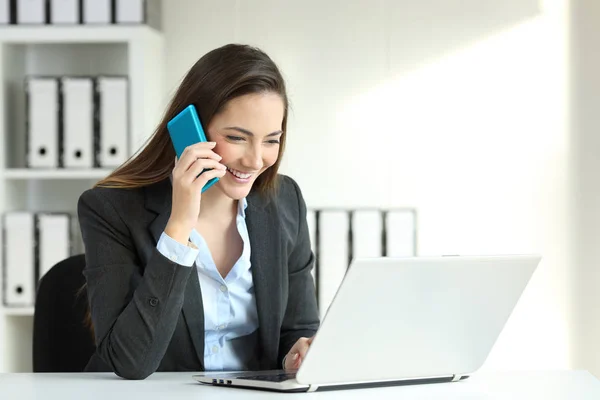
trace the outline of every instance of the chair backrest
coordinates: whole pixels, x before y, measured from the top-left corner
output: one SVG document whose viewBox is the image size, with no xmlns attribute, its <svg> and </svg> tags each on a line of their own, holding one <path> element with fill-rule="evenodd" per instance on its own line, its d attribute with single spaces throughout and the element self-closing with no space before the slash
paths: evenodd
<svg viewBox="0 0 600 400">
<path fill-rule="evenodd" d="M 41 279 L 38 286 L 35 305 L 33 336 L 33 372 L 82 372 L 95 350 L 95 344 L 91 333 L 84 323 L 87 306 L 87 294 L 85 290 L 79 292 L 86 281 L 82 273 L 85 266 L 85 256 L 82 254 L 73 256 L 54 265 Z"/>
</svg>

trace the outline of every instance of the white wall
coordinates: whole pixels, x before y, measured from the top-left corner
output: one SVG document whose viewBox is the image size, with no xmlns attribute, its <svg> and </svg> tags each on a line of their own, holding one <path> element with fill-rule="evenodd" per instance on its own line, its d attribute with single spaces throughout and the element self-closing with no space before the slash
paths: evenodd
<svg viewBox="0 0 600 400">
<path fill-rule="evenodd" d="M 590 368 L 600 378 L 600 134 L 600 55 L 598 48 L 600 41 L 600 3 L 596 0 L 579 0 L 572 3 L 571 24 L 571 51 L 573 67 L 571 71 L 572 93 L 571 127 L 572 131 L 572 167 L 573 185 L 571 191 L 576 232 L 572 240 L 574 252 L 572 291 L 577 294 L 574 304 L 575 328 L 573 343 L 575 351 L 574 368 Z"/>
<path fill-rule="evenodd" d="M 309 206 L 345 205 L 416 206 L 419 222 L 419 254 L 541 253 L 544 259 L 488 361 L 487 368 L 565 368 L 571 366 L 571 276 L 569 272 L 571 226 L 568 201 L 567 68 L 567 14 L 564 0 L 425 0 L 302 1 L 256 0 L 170 0 L 170 6 L 164 8 L 164 26 L 167 37 L 167 85 L 174 88 L 188 68 L 205 52 L 229 42 L 251 43 L 265 49 L 278 63 L 286 76 L 293 108 L 289 128 L 289 144 L 283 169 L 299 181 Z"/>
</svg>

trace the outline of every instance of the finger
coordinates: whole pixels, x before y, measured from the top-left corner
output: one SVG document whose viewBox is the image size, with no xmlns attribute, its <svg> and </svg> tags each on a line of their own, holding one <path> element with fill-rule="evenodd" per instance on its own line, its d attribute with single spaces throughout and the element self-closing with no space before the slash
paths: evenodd
<svg viewBox="0 0 600 400">
<path fill-rule="evenodd" d="M 208 170 L 216 169 L 226 171 L 225 165 L 221 164 L 217 161 L 210 159 L 197 159 L 188 170 L 185 174 L 183 179 L 187 182 L 193 182 L 205 169 Z"/>
<path fill-rule="evenodd" d="M 292 357 L 293 356 L 289 353 L 285 356 L 284 361 L 284 370 L 288 371 L 289 370 L 293 367 L 291 359 Z"/>
<path fill-rule="evenodd" d="M 315 337 L 315 335 L 314 335 L 308 339 L 307 343 L 310 345 L 311 345 Z"/>
<path fill-rule="evenodd" d="M 212 148 L 202 147 L 194 147 L 190 146 L 185 149 L 180 158 L 178 163 L 178 167 L 183 171 L 187 171 L 195 160 L 199 158 L 213 159 L 214 160 L 219 161 L 223 158 L 213 151 Z M 199 144 L 205 145 L 207 143 L 205 142 Z"/>
<path fill-rule="evenodd" d="M 189 153 L 185 158 L 181 160 L 182 164 L 182 169 L 185 171 L 189 170 L 196 161 L 200 159 L 205 160 L 210 160 L 219 161 L 223 158 L 211 150 L 207 149 L 200 149 Z"/>
<path fill-rule="evenodd" d="M 215 147 L 216 143 L 217 142 L 200 142 L 202 143 L 197 143 L 192 145 L 186 146 L 183 151 L 178 158 L 180 162 L 185 156 L 185 158 L 189 157 L 189 154 L 195 152 L 193 151 L 199 147 L 195 145 L 201 144 L 203 145 L 199 148 L 204 148 L 211 149 Z"/>
<path fill-rule="evenodd" d="M 285 367 L 286 370 L 294 370 L 298 368 L 299 368 L 300 363 L 299 362 L 299 355 L 297 352 L 293 352 L 291 351 L 287 356 L 286 358 Z"/>
<path fill-rule="evenodd" d="M 174 177 L 176 177 L 184 174 L 189 168 L 197 158 L 189 155 L 190 153 L 184 151 L 181 155 L 177 160 L 174 167 L 173 172 Z"/>
<path fill-rule="evenodd" d="M 199 179 L 203 179 L 207 182 L 211 179 L 215 177 L 219 178 L 226 174 L 226 170 L 224 167 L 219 166 L 215 168 L 207 169 L 201 167 L 196 169 L 193 171 L 189 171 L 189 174 L 185 178 L 186 181 L 192 184 L 196 184 Z"/>
<path fill-rule="evenodd" d="M 210 180 L 214 178 L 219 178 L 223 176 L 226 172 L 226 170 L 217 169 L 213 169 L 203 172 L 198 178 L 197 177 L 193 183 L 194 186 L 199 190 Z"/>
<path fill-rule="evenodd" d="M 209 148 L 211 149 L 215 147 L 216 146 L 216 142 L 212 141 L 207 141 L 205 142 L 199 142 L 186 146 L 191 149 L 189 150 L 194 150 L 200 148 Z"/>
<path fill-rule="evenodd" d="M 185 158 L 181 158 L 176 166 L 174 170 L 174 176 L 180 176 L 185 175 L 188 171 L 194 167 L 198 160 L 211 160 L 217 162 L 220 160 L 213 157 L 210 158 L 206 157 L 195 157 L 189 152 Z"/>
<path fill-rule="evenodd" d="M 198 158 L 206 158 L 213 159 L 219 161 L 223 158 L 218 154 L 211 148 L 202 147 L 198 147 L 190 150 L 190 154 L 192 154 Z"/>
<path fill-rule="evenodd" d="M 201 142 L 193 144 L 187 147 L 184 151 L 188 157 L 194 156 L 197 158 L 211 158 L 216 160 L 220 160 L 222 158 L 218 154 L 213 151 L 216 144 L 215 142 Z M 184 156 L 182 153 L 182 158 Z"/>
<path fill-rule="evenodd" d="M 304 341 L 300 343 L 297 349 L 299 356 L 299 358 L 304 359 L 308 350 L 310 346 L 311 345 L 307 342 L 309 341 Z"/>
<path fill-rule="evenodd" d="M 211 149 L 215 147 L 217 142 L 213 142 L 209 141 L 207 142 L 201 142 L 195 143 L 185 147 L 183 153 L 182 151 L 181 157 L 182 157 L 186 154 L 195 150 L 195 149 L 202 148 L 206 148 Z"/>
</svg>

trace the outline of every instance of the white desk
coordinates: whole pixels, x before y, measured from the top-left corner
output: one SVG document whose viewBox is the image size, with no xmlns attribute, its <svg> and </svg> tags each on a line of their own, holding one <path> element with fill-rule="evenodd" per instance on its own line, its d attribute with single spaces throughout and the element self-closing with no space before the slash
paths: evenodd
<svg viewBox="0 0 600 400">
<path fill-rule="evenodd" d="M 109 373 L 55 374 L 0 374 L 0 399 L 39 399 L 44 400 L 81 399 L 121 400 L 144 399 L 185 399 L 218 400 L 241 399 L 245 400 L 279 398 L 284 399 L 356 399 L 375 398 L 379 400 L 392 399 L 410 400 L 415 399 L 442 399 L 446 400 L 463 399 L 473 400 L 486 399 L 498 399 L 589 400 L 600 400 L 600 380 L 585 371 L 553 371 L 548 372 L 490 373 L 479 373 L 462 382 L 373 389 L 347 390 L 317 393 L 292 394 L 265 392 L 251 390 L 205 386 L 193 381 L 190 373 L 156 373 L 142 381 L 127 381 Z"/>
</svg>

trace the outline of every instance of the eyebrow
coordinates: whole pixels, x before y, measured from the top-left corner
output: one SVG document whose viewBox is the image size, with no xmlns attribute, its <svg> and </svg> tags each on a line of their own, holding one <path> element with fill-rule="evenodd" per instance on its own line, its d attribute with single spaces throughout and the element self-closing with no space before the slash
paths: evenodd
<svg viewBox="0 0 600 400">
<path fill-rule="evenodd" d="M 223 129 L 237 131 L 246 135 L 250 136 L 254 136 L 254 134 L 250 131 L 246 129 L 240 127 L 234 126 L 230 127 L 226 127 Z M 269 137 L 278 135 L 283 133 L 282 130 L 278 130 L 267 135 L 265 136 Z"/>
</svg>

